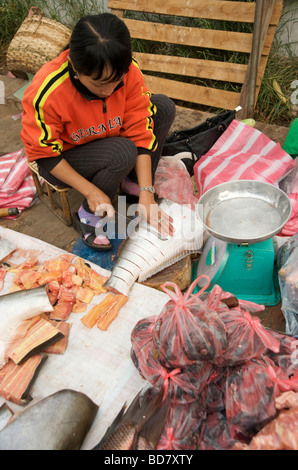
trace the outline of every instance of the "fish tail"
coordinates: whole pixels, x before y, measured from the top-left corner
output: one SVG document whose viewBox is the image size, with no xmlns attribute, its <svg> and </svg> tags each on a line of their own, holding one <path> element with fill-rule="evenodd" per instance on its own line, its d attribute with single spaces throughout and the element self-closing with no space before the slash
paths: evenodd
<svg viewBox="0 0 298 470">
<path fill-rule="evenodd" d="M 101 440 L 92 450 L 100 450 L 106 444 L 113 434 L 126 427 L 134 431 L 133 439 L 130 448 L 132 450 L 137 448 L 138 440 L 139 435 L 145 424 L 153 417 L 157 410 L 162 407 L 163 397 L 164 393 L 162 388 L 155 396 L 154 393 L 155 388 L 151 387 L 145 391 L 142 390 L 137 394 L 125 412 L 125 405 L 124 405 L 112 423 Z M 156 441 L 152 437 L 151 440 Z M 158 419 L 156 418 L 156 424 Z M 161 433 L 162 428 L 160 430 Z"/>
<path fill-rule="evenodd" d="M 159 406 L 156 406 L 153 415 L 146 422 L 142 428 L 139 433 L 139 437 L 137 447 L 138 450 L 142 450 L 142 447 L 145 450 L 151 449 L 155 449 L 157 445 L 164 427 L 169 412 L 170 406 L 170 398 L 160 401 L 160 397 L 163 396 L 163 390 L 162 388 L 157 398 L 160 402 Z"/>
<path fill-rule="evenodd" d="M 126 404 L 124 404 L 112 423 L 108 428 L 106 432 L 101 440 L 92 450 L 100 450 L 103 446 L 105 444 L 115 431 L 118 425 L 121 421 L 125 412 L 126 406 Z"/>
</svg>

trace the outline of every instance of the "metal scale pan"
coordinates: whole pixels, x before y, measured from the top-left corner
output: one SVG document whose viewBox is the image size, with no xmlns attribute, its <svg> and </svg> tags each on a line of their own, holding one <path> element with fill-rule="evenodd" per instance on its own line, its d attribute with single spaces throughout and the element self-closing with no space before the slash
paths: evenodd
<svg viewBox="0 0 298 470">
<path fill-rule="evenodd" d="M 244 300 L 250 300 L 260 304 L 275 305 L 280 299 L 274 266 L 275 251 L 272 237 L 279 233 L 291 215 L 292 208 L 290 200 L 285 193 L 273 185 L 252 180 L 237 180 L 215 186 L 202 195 L 197 206 L 198 214 L 210 236 L 205 245 L 198 264 L 197 275 L 206 274 L 210 280 L 210 290 L 216 282 L 225 290 Z M 205 282 L 202 277 L 202 285 L 198 284 L 201 288 Z"/>
<path fill-rule="evenodd" d="M 220 184 L 210 189 L 203 194 L 198 202 L 197 208 L 198 214 L 208 232 L 215 237 L 231 243 L 245 243 L 254 244 L 268 239 L 279 233 L 291 216 L 292 208 L 290 200 L 283 191 L 271 184 L 252 180 L 238 180 Z"/>
</svg>

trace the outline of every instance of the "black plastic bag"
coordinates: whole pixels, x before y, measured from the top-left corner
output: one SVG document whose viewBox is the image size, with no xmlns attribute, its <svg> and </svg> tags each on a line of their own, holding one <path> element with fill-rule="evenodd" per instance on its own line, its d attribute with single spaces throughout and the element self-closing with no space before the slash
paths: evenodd
<svg viewBox="0 0 298 470">
<path fill-rule="evenodd" d="M 191 176 L 194 174 L 193 167 L 196 161 L 202 156 L 207 153 L 226 129 L 235 117 L 236 110 L 224 112 L 207 119 L 202 123 L 192 128 L 173 132 L 166 138 L 161 155 L 168 156 L 172 156 L 178 153 L 187 151 L 192 153 L 192 159 L 182 159 L 182 160 Z"/>
</svg>

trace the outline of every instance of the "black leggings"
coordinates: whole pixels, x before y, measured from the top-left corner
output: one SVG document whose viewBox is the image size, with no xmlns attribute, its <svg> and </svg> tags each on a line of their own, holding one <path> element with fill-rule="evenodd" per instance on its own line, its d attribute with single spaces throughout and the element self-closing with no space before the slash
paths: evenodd
<svg viewBox="0 0 298 470">
<path fill-rule="evenodd" d="M 49 172 L 64 158 L 70 165 L 74 169 L 81 175 L 100 189 L 112 200 L 113 200 L 123 179 L 127 176 L 133 181 L 137 183 L 137 180 L 134 168 L 138 152 L 134 143 L 129 139 L 122 137 L 112 137 L 108 138 L 95 140 L 86 144 L 79 145 L 62 153 L 61 157 L 53 157 L 37 160 L 40 175 L 53 184 L 66 186 Z M 165 95 L 159 94 L 151 96 L 151 101 L 156 106 L 157 111 L 154 117 L 154 133 L 158 142 L 158 149 L 151 154 L 152 168 L 152 177 L 154 182 L 154 176 L 162 151 L 165 139 L 173 122 L 175 115 L 175 103 Z M 88 210 L 87 200 L 83 200 L 83 207 Z"/>
</svg>

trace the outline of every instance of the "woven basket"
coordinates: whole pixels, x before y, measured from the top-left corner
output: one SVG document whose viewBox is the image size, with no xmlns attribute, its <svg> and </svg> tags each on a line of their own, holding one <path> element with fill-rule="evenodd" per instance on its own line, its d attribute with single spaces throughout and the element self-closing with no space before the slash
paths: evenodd
<svg viewBox="0 0 298 470">
<path fill-rule="evenodd" d="M 13 38 L 7 50 L 6 62 L 9 70 L 16 73 L 22 72 L 35 74 L 45 63 L 57 57 L 70 40 L 71 30 L 57 21 L 44 17 L 42 12 L 36 8 L 32 8 Z"/>
</svg>

